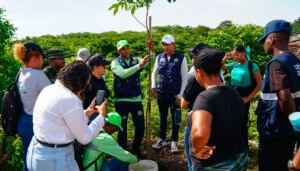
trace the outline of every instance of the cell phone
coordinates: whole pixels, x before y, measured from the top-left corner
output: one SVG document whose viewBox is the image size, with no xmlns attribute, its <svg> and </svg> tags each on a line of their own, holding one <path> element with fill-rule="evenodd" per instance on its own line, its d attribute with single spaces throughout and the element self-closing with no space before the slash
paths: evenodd
<svg viewBox="0 0 300 171">
<path fill-rule="evenodd" d="M 101 105 L 103 102 L 105 98 L 105 91 L 103 90 L 98 90 L 96 96 L 96 105 Z"/>
</svg>

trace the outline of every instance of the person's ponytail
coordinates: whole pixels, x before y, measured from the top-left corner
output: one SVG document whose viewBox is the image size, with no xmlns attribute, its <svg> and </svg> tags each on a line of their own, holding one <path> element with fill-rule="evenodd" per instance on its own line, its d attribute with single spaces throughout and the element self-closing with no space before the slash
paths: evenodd
<svg viewBox="0 0 300 171">
<path fill-rule="evenodd" d="M 26 46 L 25 48 L 24 44 L 20 43 L 16 44 L 15 43 L 13 50 L 14 58 L 19 61 L 23 63 L 24 63 L 26 62 L 25 58 L 26 54 Z"/>
</svg>

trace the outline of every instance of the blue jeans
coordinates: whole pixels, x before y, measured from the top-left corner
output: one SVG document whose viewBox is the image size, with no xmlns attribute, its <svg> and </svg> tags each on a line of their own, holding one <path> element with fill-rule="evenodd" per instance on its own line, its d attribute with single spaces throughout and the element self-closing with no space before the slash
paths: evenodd
<svg viewBox="0 0 300 171">
<path fill-rule="evenodd" d="M 74 150 L 73 145 L 70 145 L 66 147 L 57 148 L 47 147 L 43 145 L 38 142 L 37 141 L 35 137 L 33 137 L 29 147 L 28 149 L 27 158 L 27 165 L 29 170 L 32 171 L 79 171 L 78 165 L 77 164 L 74 158 Z"/>
<path fill-rule="evenodd" d="M 103 160 L 103 162 L 101 167 L 101 171 L 127 171 L 128 169 L 128 165 L 130 164 L 121 161 L 115 158 L 113 158 L 107 161 Z"/>
<path fill-rule="evenodd" d="M 191 129 L 189 126 L 186 126 L 186 129 L 184 139 L 185 152 L 186 154 L 188 167 L 188 171 L 192 171 L 191 160 L 189 154 L 190 146 L 189 142 Z"/>
<path fill-rule="evenodd" d="M 176 104 L 175 105 L 176 98 L 175 100 L 175 95 L 170 94 L 166 94 L 158 93 L 157 103 L 159 108 L 160 116 L 160 139 L 166 140 L 167 119 L 168 115 L 169 108 L 170 108 L 172 121 L 172 131 L 171 140 L 177 142 L 178 140 L 178 136 L 179 130 L 181 123 L 181 111 L 180 107 Z"/>
<path fill-rule="evenodd" d="M 23 146 L 23 160 L 24 162 L 23 167 L 23 171 L 28 171 L 28 169 L 26 163 L 26 156 L 29 145 L 34 134 L 33 131 L 33 121 L 32 115 L 30 115 L 23 111 L 20 117 L 18 124 L 18 133 L 21 139 Z"/>
</svg>

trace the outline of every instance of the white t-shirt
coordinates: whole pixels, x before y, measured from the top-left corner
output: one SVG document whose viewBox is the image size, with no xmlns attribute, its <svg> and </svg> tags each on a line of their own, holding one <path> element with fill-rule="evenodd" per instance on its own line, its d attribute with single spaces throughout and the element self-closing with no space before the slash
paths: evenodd
<svg viewBox="0 0 300 171">
<path fill-rule="evenodd" d="M 53 144 L 65 144 L 71 142 L 75 140 L 75 138 L 82 144 L 88 144 L 92 139 L 96 137 L 100 130 L 104 125 L 104 117 L 100 114 L 93 120 L 89 126 L 87 124 L 87 119 L 83 108 L 82 101 L 72 92 L 67 88 L 58 80 L 54 84 L 47 87 L 41 92 L 37 100 L 34 108 L 33 117 L 33 125 L 34 133 L 37 139 L 41 141 Z"/>
<path fill-rule="evenodd" d="M 24 111 L 28 114 L 31 115 L 33 114 L 33 109 L 37 98 L 40 93 L 46 86 L 51 85 L 50 81 L 42 70 L 37 70 L 32 68 L 26 67 L 27 68 L 22 68 L 20 74 L 17 84 L 23 106 Z"/>
</svg>

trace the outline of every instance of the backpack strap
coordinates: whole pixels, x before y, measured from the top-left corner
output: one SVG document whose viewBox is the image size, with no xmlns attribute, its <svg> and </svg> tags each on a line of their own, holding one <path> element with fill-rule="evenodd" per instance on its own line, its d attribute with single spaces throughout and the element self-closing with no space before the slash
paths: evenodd
<svg viewBox="0 0 300 171">
<path fill-rule="evenodd" d="M 105 155 L 105 153 L 101 153 L 101 154 L 97 156 L 97 158 L 92 161 L 86 166 L 85 165 L 84 170 L 86 170 L 92 166 L 94 163 L 97 171 L 98 171 L 98 167 L 97 162 L 100 158 L 100 157 Z M 97 150 L 97 146 L 95 146 L 95 145 L 91 143 L 91 144 L 88 145 L 94 145 L 90 147 L 93 147 L 91 148 L 95 147 L 96 149 L 94 150 L 100 151 L 98 150 Z M 104 133 L 103 129 L 102 131 L 101 129 L 99 134 Z"/>
<path fill-rule="evenodd" d="M 19 101 L 21 105 L 22 109 L 23 107 L 23 103 L 22 102 L 20 93 L 18 89 L 18 83 L 17 85 L 18 81 L 19 77 L 20 77 L 21 71 L 21 69 L 17 74 L 15 78 L 14 85 L 15 83 L 15 90 L 19 99 Z"/>
<path fill-rule="evenodd" d="M 19 96 L 20 96 L 20 94 L 17 87 L 19 87 L 17 85 L 19 77 L 20 77 L 21 69 L 17 74 L 13 83 L 15 85 L 15 89 Z"/>
<path fill-rule="evenodd" d="M 233 69 L 237 64 L 237 62 L 235 62 L 232 67 Z"/>
<path fill-rule="evenodd" d="M 248 61 L 248 68 L 250 76 L 251 84 L 253 85 L 256 81 L 254 77 L 253 70 L 253 62 L 252 61 Z"/>
<path fill-rule="evenodd" d="M 85 165 L 84 170 L 86 170 L 92 166 L 94 163 L 96 166 L 97 171 L 98 169 L 97 161 L 101 158 L 100 157 L 105 155 L 105 153 L 100 153 L 102 154 L 98 155 L 96 159 L 91 162 L 86 166 Z"/>
<path fill-rule="evenodd" d="M 17 75 L 16 75 L 14 83 L 17 84 L 19 77 L 21 73 L 21 69 L 20 71 L 18 71 Z"/>
</svg>

